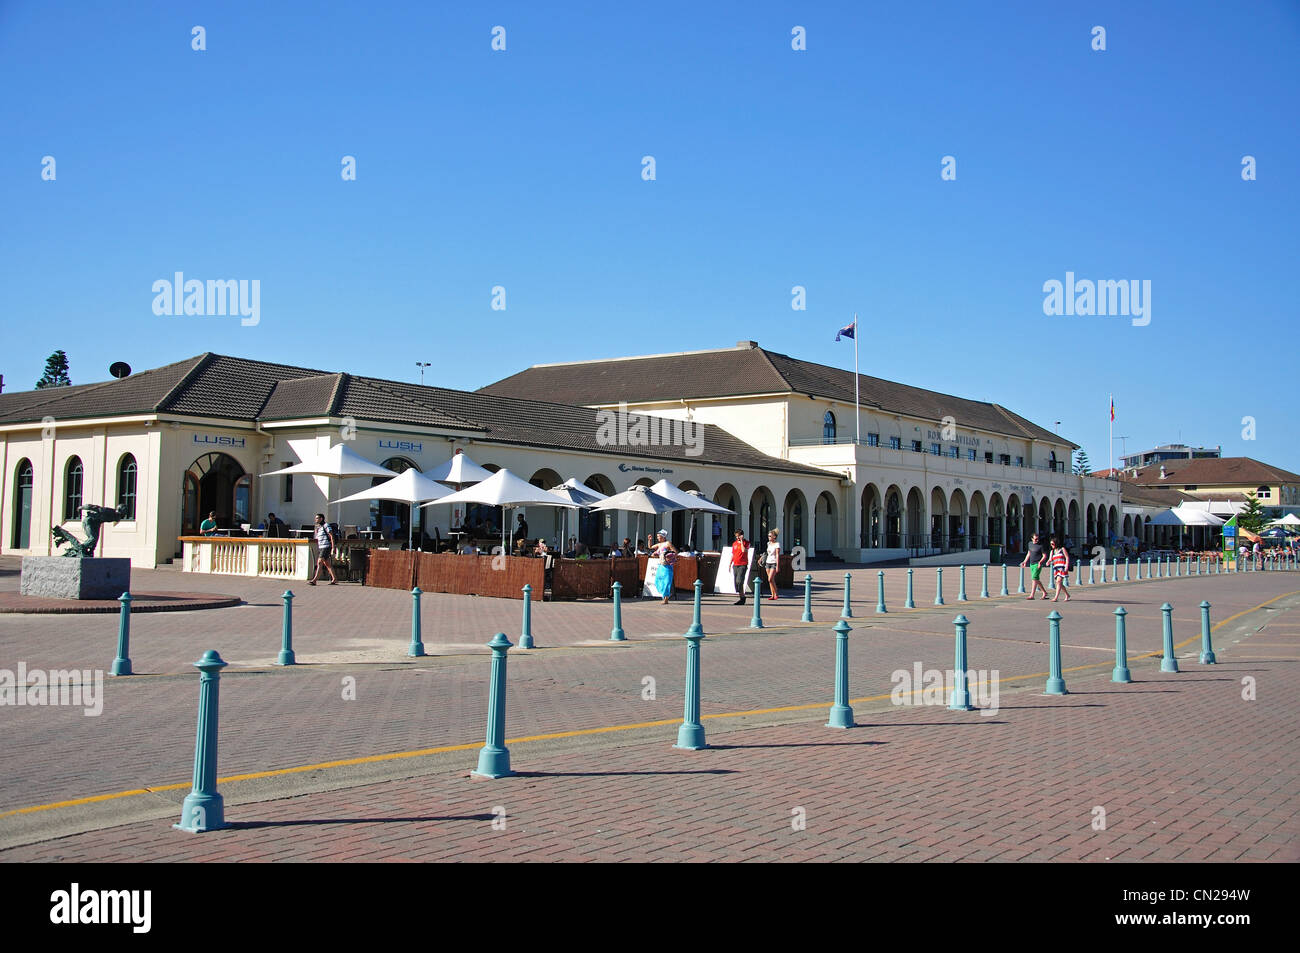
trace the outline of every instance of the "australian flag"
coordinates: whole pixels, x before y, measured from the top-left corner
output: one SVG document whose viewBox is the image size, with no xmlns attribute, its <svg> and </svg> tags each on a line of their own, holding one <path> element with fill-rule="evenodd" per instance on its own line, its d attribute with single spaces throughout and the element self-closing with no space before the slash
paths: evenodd
<svg viewBox="0 0 1300 953">
<path fill-rule="evenodd" d="M 840 341 L 843 336 L 851 339 L 855 339 L 856 327 L 856 319 L 851 324 L 839 330 L 836 337 L 836 342 Z"/>
</svg>

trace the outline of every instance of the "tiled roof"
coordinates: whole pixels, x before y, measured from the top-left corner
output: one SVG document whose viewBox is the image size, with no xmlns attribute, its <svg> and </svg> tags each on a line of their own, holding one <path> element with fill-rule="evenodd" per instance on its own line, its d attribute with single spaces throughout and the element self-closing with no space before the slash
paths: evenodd
<svg viewBox="0 0 1300 953">
<path fill-rule="evenodd" d="M 0 424 L 41 420 L 46 416 L 53 416 L 56 420 L 95 416 L 152 412 L 157 410 L 168 397 L 209 355 L 200 356 L 138 373 L 125 378 L 91 384 L 0 394 Z"/>
<path fill-rule="evenodd" d="M 735 348 L 555 365 L 538 365 L 484 387 L 479 393 L 589 405 L 606 405 L 680 399 L 702 399 L 774 393 L 800 393 L 852 403 L 854 399 L 854 374 L 849 371 L 801 360 L 745 343 Z M 882 411 L 940 421 L 945 415 L 954 417 L 958 426 L 1023 438 L 1030 438 L 1077 446 L 998 404 L 962 398 L 860 374 L 858 378 L 861 403 Z"/>
<path fill-rule="evenodd" d="M 1300 484 L 1299 475 L 1248 457 L 1224 457 L 1168 460 L 1138 469 L 1135 475 L 1126 476 L 1125 480 L 1139 485 L 1154 486 L 1227 486 L 1238 485 L 1251 489 L 1261 485 L 1282 483 Z M 1165 479 L 1159 478 L 1162 464 L 1166 475 Z"/>
<path fill-rule="evenodd" d="M 1193 494 L 1172 488 L 1155 488 L 1138 486 L 1126 481 L 1121 483 L 1121 495 L 1122 503 L 1138 506 L 1155 506 L 1167 508 L 1174 508 L 1182 503 L 1198 499 Z"/>
<path fill-rule="evenodd" d="M 702 453 L 692 457 L 685 446 L 630 447 L 601 445 L 597 440 L 601 422 L 595 409 L 536 400 L 525 400 L 310 369 L 209 353 L 161 368 L 141 372 L 124 379 L 67 388 L 0 394 L 0 424 L 38 421 L 48 414 L 63 419 L 147 413 L 159 413 L 263 421 L 330 416 L 438 427 L 473 435 L 475 439 L 543 448 L 554 447 L 631 458 L 734 466 L 828 477 L 827 471 L 766 455 L 720 428 L 703 424 Z"/>
</svg>

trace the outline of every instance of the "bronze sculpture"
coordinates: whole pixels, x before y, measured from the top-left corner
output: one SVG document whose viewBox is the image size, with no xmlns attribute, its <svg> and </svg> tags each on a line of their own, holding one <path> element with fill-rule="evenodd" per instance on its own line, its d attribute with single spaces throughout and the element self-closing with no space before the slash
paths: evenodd
<svg viewBox="0 0 1300 953">
<path fill-rule="evenodd" d="M 58 525 L 52 528 L 52 535 L 58 548 L 68 543 L 69 548 L 60 554 L 65 557 L 84 558 L 93 557 L 99 541 L 100 528 L 103 523 L 114 523 L 126 518 L 127 504 L 121 504 L 116 509 L 94 504 L 87 504 L 80 507 L 82 518 L 82 528 L 86 535 L 84 543 Z"/>
</svg>

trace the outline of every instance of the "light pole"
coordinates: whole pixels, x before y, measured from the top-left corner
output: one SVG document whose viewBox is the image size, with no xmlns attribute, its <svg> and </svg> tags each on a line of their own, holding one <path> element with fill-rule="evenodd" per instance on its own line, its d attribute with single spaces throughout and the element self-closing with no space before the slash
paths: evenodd
<svg viewBox="0 0 1300 953">
<path fill-rule="evenodd" d="M 415 362 L 416 366 L 420 368 L 420 383 L 422 387 L 423 385 L 424 368 L 431 366 L 431 362 Z"/>
</svg>

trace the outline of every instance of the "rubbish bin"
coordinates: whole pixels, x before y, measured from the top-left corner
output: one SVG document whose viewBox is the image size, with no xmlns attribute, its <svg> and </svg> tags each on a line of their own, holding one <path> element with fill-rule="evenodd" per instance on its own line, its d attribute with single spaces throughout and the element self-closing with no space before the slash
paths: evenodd
<svg viewBox="0 0 1300 953">
<path fill-rule="evenodd" d="M 990 562 L 994 564 L 1000 564 L 1002 560 L 1002 543 L 990 543 Z"/>
</svg>

